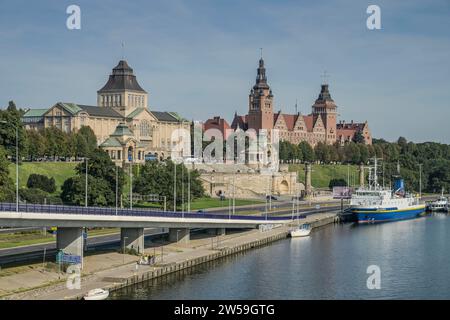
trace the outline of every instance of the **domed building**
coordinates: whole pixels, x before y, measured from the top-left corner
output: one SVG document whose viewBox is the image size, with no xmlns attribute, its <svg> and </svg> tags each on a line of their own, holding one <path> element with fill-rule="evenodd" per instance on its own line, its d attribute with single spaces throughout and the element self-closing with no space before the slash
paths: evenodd
<svg viewBox="0 0 450 320">
<path fill-rule="evenodd" d="M 121 60 L 113 69 L 106 83 L 97 93 L 97 106 L 63 102 L 59 102 L 48 109 L 30 109 L 23 115 L 23 121 L 27 129 L 39 129 L 54 126 L 65 132 L 77 131 L 83 126 L 89 126 L 95 133 L 99 146 L 105 149 L 116 163 L 121 164 L 131 162 L 143 162 L 146 157 L 162 159 L 169 157 L 176 142 L 172 140 L 172 133 L 178 129 L 190 130 L 190 122 L 184 119 L 174 112 L 160 111 L 155 111 L 150 108 L 148 102 L 148 94 L 139 84 L 133 70 L 125 60 Z M 119 133 L 124 135 L 119 139 Z M 130 142 L 134 146 L 130 149 Z"/>
</svg>

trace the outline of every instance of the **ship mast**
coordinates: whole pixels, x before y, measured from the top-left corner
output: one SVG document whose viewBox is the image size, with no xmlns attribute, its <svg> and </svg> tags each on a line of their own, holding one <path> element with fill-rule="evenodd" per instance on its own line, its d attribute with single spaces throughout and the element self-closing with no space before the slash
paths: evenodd
<svg viewBox="0 0 450 320">
<path fill-rule="evenodd" d="M 378 185 L 377 180 L 377 159 L 375 156 L 374 161 L 374 183 L 375 189 L 376 189 Z"/>
</svg>

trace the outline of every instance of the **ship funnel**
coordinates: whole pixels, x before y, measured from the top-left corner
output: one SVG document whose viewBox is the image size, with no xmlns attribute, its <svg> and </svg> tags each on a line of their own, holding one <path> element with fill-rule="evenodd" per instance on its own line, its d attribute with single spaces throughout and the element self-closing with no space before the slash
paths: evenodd
<svg viewBox="0 0 450 320">
<path fill-rule="evenodd" d="M 394 180 L 393 191 L 394 189 L 395 194 L 403 196 L 405 195 L 405 190 L 404 181 L 403 179 L 399 177 L 395 177 Z"/>
</svg>

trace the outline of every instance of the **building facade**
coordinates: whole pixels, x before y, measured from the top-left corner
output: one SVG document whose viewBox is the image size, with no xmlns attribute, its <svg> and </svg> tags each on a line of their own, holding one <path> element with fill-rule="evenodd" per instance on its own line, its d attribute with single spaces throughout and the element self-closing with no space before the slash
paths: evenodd
<svg viewBox="0 0 450 320">
<path fill-rule="evenodd" d="M 265 129 L 270 133 L 271 130 L 277 129 L 281 141 L 288 141 L 295 144 L 305 141 L 314 146 L 320 142 L 332 145 L 337 142 L 343 144 L 353 140 L 356 135 L 360 133 L 364 139 L 364 144 L 372 144 L 372 139 L 369 127 L 367 121 L 363 123 L 355 123 L 352 121 L 348 124 L 341 122 L 337 124 L 337 107 L 329 91 L 329 85 L 325 83 L 321 85 L 321 90 L 315 102 L 312 106 L 312 112 L 308 115 L 303 115 L 299 112 L 296 114 L 287 114 L 280 111 L 274 113 L 274 96 L 270 87 L 267 81 L 266 71 L 263 58 L 260 58 L 258 67 L 256 81 L 249 94 L 248 111 L 248 115 L 239 115 L 235 113 L 231 126 L 232 130 Z M 215 116 L 215 122 L 226 121 Z"/>
<path fill-rule="evenodd" d="M 83 126 L 89 126 L 94 132 L 100 147 L 104 148 L 110 155 L 112 159 L 118 162 L 143 162 L 146 154 L 158 158 L 166 158 L 171 156 L 172 148 L 177 142 L 172 139 L 173 132 L 178 129 L 190 130 L 190 123 L 174 112 L 152 111 L 148 106 L 148 93 L 140 87 L 132 68 L 122 59 L 113 70 L 107 82 L 97 93 L 97 106 L 93 106 L 70 103 L 59 102 L 48 109 L 30 109 L 23 115 L 23 121 L 27 129 L 41 129 L 53 126 L 58 128 L 67 133 L 79 130 Z M 135 142 L 134 151 L 126 152 L 127 156 L 121 150 L 118 160 L 118 141 L 124 142 L 127 138 Z M 126 139 L 118 139 L 118 132 L 126 133 Z"/>
</svg>

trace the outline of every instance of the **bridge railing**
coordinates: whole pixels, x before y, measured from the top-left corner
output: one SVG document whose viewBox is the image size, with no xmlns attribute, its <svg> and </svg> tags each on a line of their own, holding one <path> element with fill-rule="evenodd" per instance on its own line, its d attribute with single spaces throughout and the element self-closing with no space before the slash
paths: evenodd
<svg viewBox="0 0 450 320">
<path fill-rule="evenodd" d="M 204 213 L 182 212 L 175 212 L 138 208 L 131 209 L 103 207 L 86 207 L 78 206 L 56 205 L 24 204 L 19 204 L 19 212 L 43 213 L 50 214 L 66 214 L 89 215 L 123 216 L 150 217 L 184 218 L 222 219 L 243 220 L 248 220 L 263 221 L 267 218 L 263 216 L 233 215 Z M 5 212 L 16 212 L 16 203 L 0 203 L 0 211 Z M 290 217 L 280 217 L 268 216 L 267 220 L 275 220 L 283 221 L 290 220 Z"/>
</svg>

